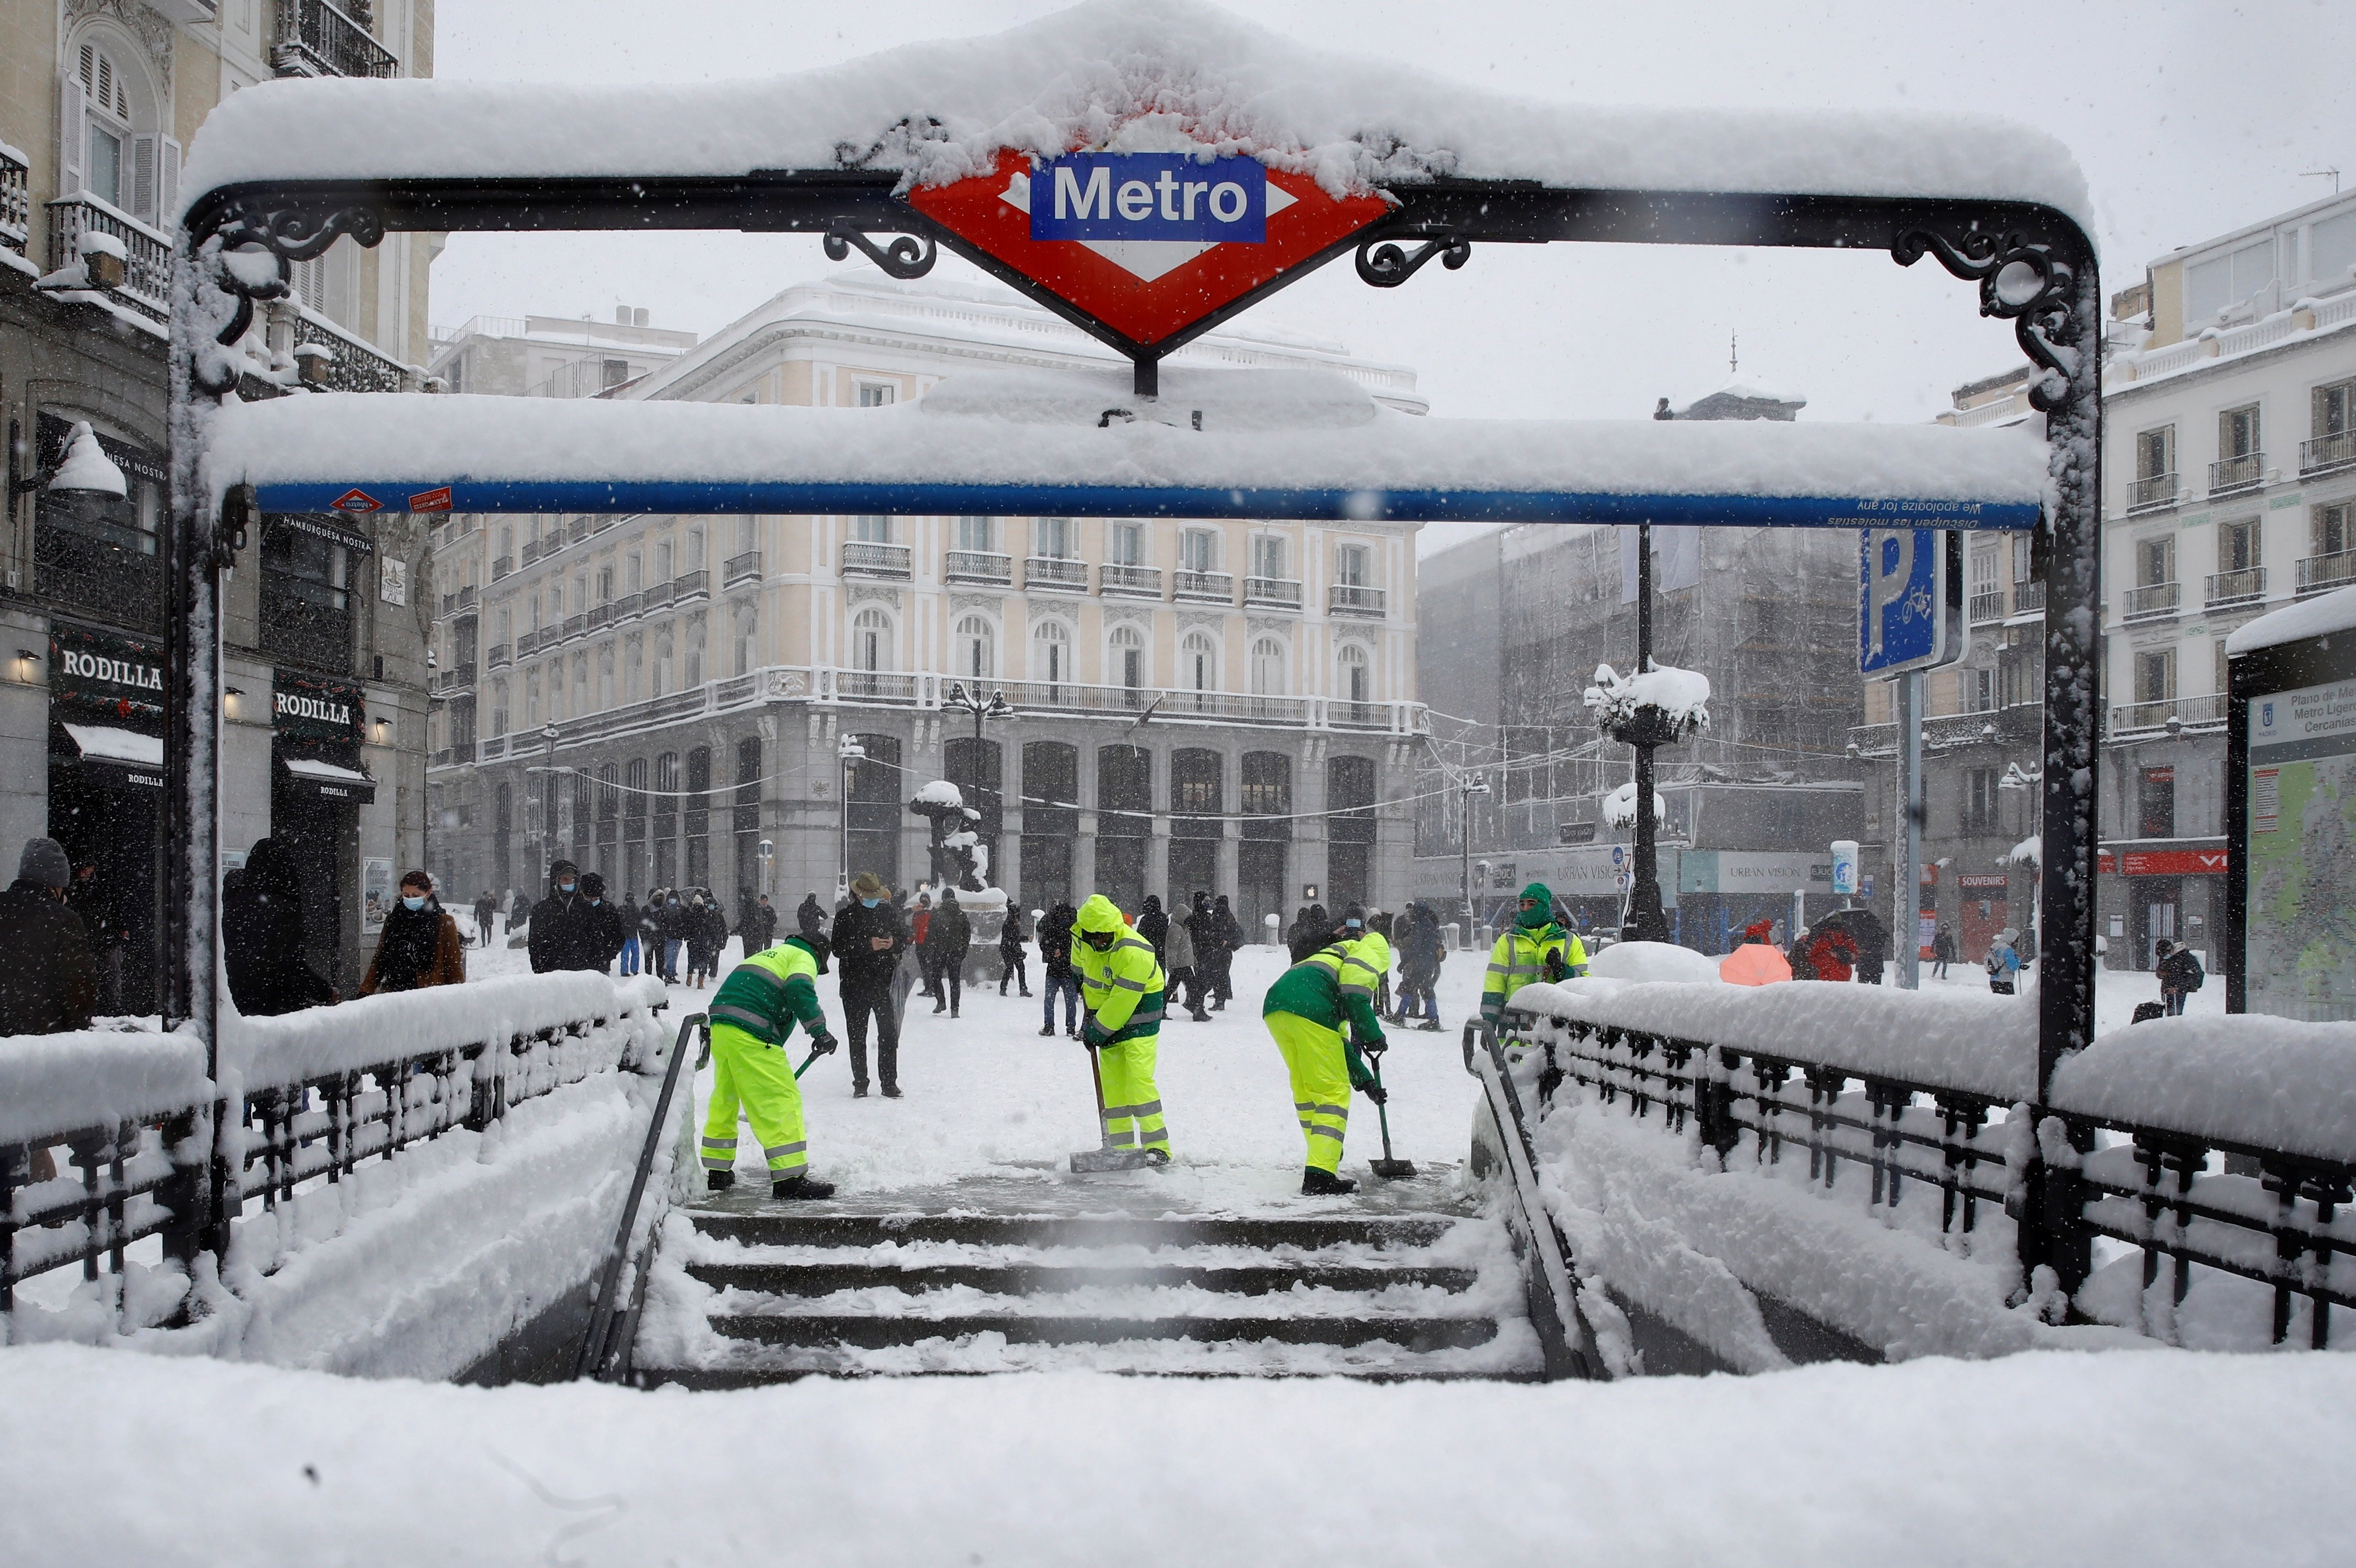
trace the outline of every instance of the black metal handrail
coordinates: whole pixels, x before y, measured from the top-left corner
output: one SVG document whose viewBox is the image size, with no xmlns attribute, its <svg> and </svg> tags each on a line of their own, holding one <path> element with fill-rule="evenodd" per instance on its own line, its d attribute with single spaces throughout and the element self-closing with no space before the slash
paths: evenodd
<svg viewBox="0 0 2356 1568">
<path fill-rule="evenodd" d="M 1466 1069 L 1481 1080 L 1495 1124 L 1513 1199 L 1507 1220 L 1526 1247 L 1527 1292 L 1532 1324 L 1540 1339 L 1546 1379 L 1599 1379 L 1610 1376 L 1595 1351 L 1593 1334 L 1580 1303 L 1569 1242 L 1547 1208 L 1537 1178 L 1537 1159 L 1518 1090 L 1508 1068 L 1497 1033 L 1478 1021 L 1467 1020 L 1462 1040 Z"/>
<path fill-rule="evenodd" d="M 626 1353 L 643 1302 L 648 1269 L 656 1241 L 651 1227 L 642 1253 L 634 1253 L 631 1241 L 653 1162 L 668 1129 L 669 1110 L 691 1030 L 704 1028 L 708 1039 L 708 1015 L 697 1014 L 682 1019 L 621 1217 L 615 1244 L 601 1273 L 592 1325 L 583 1342 L 574 1370 L 575 1380 L 594 1374 L 600 1380 L 614 1380 L 627 1372 Z M 626 1314 L 615 1312 L 616 1294 L 626 1262 L 633 1272 L 631 1300 Z"/>
</svg>

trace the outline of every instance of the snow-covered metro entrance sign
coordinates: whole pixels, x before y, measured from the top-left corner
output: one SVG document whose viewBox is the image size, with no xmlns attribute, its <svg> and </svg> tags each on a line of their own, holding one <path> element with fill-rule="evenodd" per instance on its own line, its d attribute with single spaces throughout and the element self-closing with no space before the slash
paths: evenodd
<svg viewBox="0 0 2356 1568">
<path fill-rule="evenodd" d="M 1934 669 L 1960 660 L 1966 648 L 1962 601 L 1962 534 L 1950 529 L 1862 530 L 1859 554 L 1859 671 L 1867 676 L 1890 676 Z"/>
<path fill-rule="evenodd" d="M 1389 213 L 1389 204 L 1372 191 L 1335 198 L 1307 177 L 1273 170 L 1249 156 L 1217 156 L 1205 145 L 1194 151 L 1079 151 L 1047 161 L 1007 150 L 990 172 L 948 185 L 911 191 L 910 204 L 996 268 L 1143 350 L 1172 348 L 1348 246 L 1361 230 Z"/>
</svg>

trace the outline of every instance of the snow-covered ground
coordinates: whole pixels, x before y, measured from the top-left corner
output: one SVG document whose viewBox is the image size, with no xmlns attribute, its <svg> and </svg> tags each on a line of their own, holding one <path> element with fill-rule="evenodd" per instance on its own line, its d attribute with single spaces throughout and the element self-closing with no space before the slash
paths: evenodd
<svg viewBox="0 0 2356 1568">
<path fill-rule="evenodd" d="M 2026 1561 L 2161 1568 L 2345 1563 L 2347 1526 L 2316 1501 L 2316 1479 L 2356 1466 L 2356 1364 L 2340 1358 L 2030 1354 L 1983 1364 L 1933 1359 L 1890 1369 L 1827 1365 L 1765 1378 L 1655 1379 L 1601 1385 L 1218 1383 L 1086 1375 L 807 1382 L 734 1393 L 638 1392 L 595 1384 L 479 1390 L 48 1347 L 0 1353 L 0 1561 L 25 1563 L 239 1563 L 262 1568 L 339 1562 L 597 1565 L 779 1559 L 800 1564 L 1096 1564 L 1126 1552 L 1156 1563 L 1519 1564 L 1793 1564 L 1796 1568 L 1879 1568 Z"/>
</svg>

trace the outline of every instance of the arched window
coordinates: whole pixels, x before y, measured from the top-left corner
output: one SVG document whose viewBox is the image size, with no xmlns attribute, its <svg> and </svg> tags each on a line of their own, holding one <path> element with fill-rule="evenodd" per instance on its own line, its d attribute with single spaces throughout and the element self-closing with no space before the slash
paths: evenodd
<svg viewBox="0 0 2356 1568">
<path fill-rule="evenodd" d="M 859 670 L 871 672 L 887 671 L 894 668 L 893 628 L 890 616 L 881 608 L 870 607 L 858 613 L 854 619 L 852 632 L 852 665 Z"/>
<path fill-rule="evenodd" d="M 1255 695 L 1281 695 L 1287 691 L 1285 646 L 1280 639 L 1272 637 L 1261 637 L 1254 641 L 1251 651 L 1251 689 Z"/>
<path fill-rule="evenodd" d="M 536 730 L 541 725 L 540 680 L 538 673 L 534 672 L 527 677 L 525 684 L 524 713 L 524 724 L 527 730 Z"/>
<path fill-rule="evenodd" d="M 65 88 L 78 102 L 67 103 L 65 144 L 60 149 L 59 195 L 70 197 L 83 189 L 145 221 L 156 222 L 159 209 L 177 197 L 179 150 L 177 143 L 155 133 L 161 118 L 155 94 L 135 48 L 109 32 L 86 35 L 74 52 L 75 69 Z"/>
<path fill-rule="evenodd" d="M 600 711 L 610 710 L 616 703 L 616 651 L 612 643 L 608 642 L 598 652 L 598 676 L 597 706 Z"/>
<path fill-rule="evenodd" d="M 491 722 L 488 735 L 502 736 L 508 733 L 509 714 L 509 684 L 503 679 L 495 682 L 492 689 Z"/>
<path fill-rule="evenodd" d="M 1356 644 L 1344 644 L 1337 652 L 1338 671 L 1337 694 L 1355 707 L 1371 702 L 1372 688 L 1369 655 L 1365 648 Z"/>
<path fill-rule="evenodd" d="M 622 698 L 626 703 L 640 701 L 644 687 L 644 645 L 642 637 L 632 636 L 625 642 Z"/>
<path fill-rule="evenodd" d="M 1032 677 L 1053 685 L 1066 682 L 1072 679 L 1070 636 L 1068 629 L 1058 620 L 1042 620 L 1033 630 Z"/>
<path fill-rule="evenodd" d="M 683 664 L 682 690 L 701 686 L 704 679 L 704 655 L 707 634 L 706 617 L 699 615 L 691 619 L 686 634 Z M 700 532 L 695 536 L 700 542 Z"/>
<path fill-rule="evenodd" d="M 1131 693 L 1139 692 L 1145 684 L 1146 652 L 1143 635 L 1136 627 L 1125 624 L 1115 627 L 1109 635 L 1110 652 L 1109 664 L 1114 682 Z"/>
<path fill-rule="evenodd" d="M 967 615 L 957 622 L 955 637 L 955 674 L 963 679 L 980 680 L 991 678 L 995 672 L 994 629 L 991 621 L 981 615 Z"/>
<path fill-rule="evenodd" d="M 748 673 L 755 666 L 756 655 L 757 610 L 752 604 L 737 606 L 734 614 L 734 647 L 733 673 L 741 676 Z"/>
<path fill-rule="evenodd" d="M 671 690 L 674 651 L 672 636 L 668 630 L 657 636 L 651 668 L 650 697 L 660 698 Z"/>
<path fill-rule="evenodd" d="M 1218 688 L 1217 649 L 1215 641 L 1207 631 L 1198 629 L 1188 633 L 1182 643 L 1178 682 L 1183 690 L 1198 693 L 1215 692 Z"/>
<path fill-rule="evenodd" d="M 499 531 L 498 556 L 503 572 L 511 569 L 514 552 L 514 529 L 511 523 L 502 524 Z"/>
<path fill-rule="evenodd" d="M 573 664 L 573 711 L 576 716 L 590 712 L 589 658 L 584 650 L 574 655 Z"/>
</svg>

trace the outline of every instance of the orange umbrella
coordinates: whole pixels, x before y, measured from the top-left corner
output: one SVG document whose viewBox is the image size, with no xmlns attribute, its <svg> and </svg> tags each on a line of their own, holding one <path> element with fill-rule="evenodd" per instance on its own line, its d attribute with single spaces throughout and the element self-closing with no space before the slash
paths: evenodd
<svg viewBox="0 0 2356 1568">
<path fill-rule="evenodd" d="M 1748 942 L 1737 948 L 1719 962 L 1719 975 L 1725 983 L 1757 986 L 1793 979 L 1791 967 L 1783 953 L 1772 945 L 1761 942 Z"/>
</svg>

